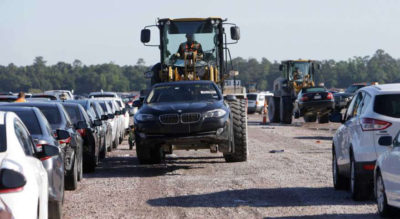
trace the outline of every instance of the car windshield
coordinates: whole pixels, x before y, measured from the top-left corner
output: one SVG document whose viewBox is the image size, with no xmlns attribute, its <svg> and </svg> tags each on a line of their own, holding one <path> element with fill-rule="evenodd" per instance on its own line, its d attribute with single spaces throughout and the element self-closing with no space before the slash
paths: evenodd
<svg viewBox="0 0 400 219">
<path fill-rule="evenodd" d="M 57 107 L 55 106 L 35 106 L 38 107 L 40 109 L 45 116 L 48 121 L 52 126 L 57 125 L 61 123 L 61 116 L 59 111 Z"/>
<path fill-rule="evenodd" d="M 366 85 L 352 85 L 346 89 L 346 93 L 354 93 L 359 89 L 365 86 Z"/>
<path fill-rule="evenodd" d="M 220 96 L 216 88 L 213 84 L 194 84 L 181 84 L 163 85 L 154 87 L 148 96 L 146 100 L 147 103 L 176 102 L 182 102 L 203 101 L 207 101 L 220 100 Z"/>
<path fill-rule="evenodd" d="M 189 34 L 193 36 L 193 40 L 199 44 L 200 44 L 204 55 L 203 61 L 210 63 L 210 62 L 215 63 L 217 55 L 217 39 L 219 20 L 207 20 L 205 21 L 188 21 L 184 22 L 180 21 L 179 22 L 169 21 L 164 25 L 163 32 L 163 56 L 164 60 L 167 65 L 173 65 L 177 60 L 173 58 L 182 43 L 186 44 L 187 40 L 186 35 Z M 178 61 L 183 59 L 183 57 L 179 57 Z"/>
<path fill-rule="evenodd" d="M 374 111 L 377 113 L 387 116 L 396 118 L 400 118 L 400 95 L 398 94 L 389 94 L 387 95 L 377 95 L 375 98 L 374 107 Z"/>
<path fill-rule="evenodd" d="M 248 94 L 247 96 L 248 100 L 256 100 L 257 99 L 257 95 L 255 94 Z"/>
</svg>

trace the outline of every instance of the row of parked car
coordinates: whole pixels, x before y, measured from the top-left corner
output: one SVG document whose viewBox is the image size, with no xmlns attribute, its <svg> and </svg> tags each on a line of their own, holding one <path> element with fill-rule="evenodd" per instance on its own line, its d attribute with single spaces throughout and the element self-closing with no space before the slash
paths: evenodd
<svg viewBox="0 0 400 219">
<path fill-rule="evenodd" d="M 0 215 L 9 214 L 16 218 L 61 218 L 64 195 L 64 190 L 75 190 L 83 176 L 83 172 L 93 172 L 101 159 L 106 158 L 106 153 L 116 148 L 123 140 L 130 127 L 129 120 L 130 114 L 121 99 L 115 93 L 107 92 L 96 92 L 90 94 L 88 99 L 75 100 L 71 98 L 64 100 L 52 100 L 48 97 L 34 98 L 27 98 L 27 102 L 19 103 L 13 103 L 1 102 L 0 107 L 0 192 L 1 204 L 6 207 L 0 209 Z"/>
<path fill-rule="evenodd" d="M 343 116 L 340 112 L 336 112 L 330 117 L 331 122 L 338 122 L 342 124 L 338 129 L 333 138 L 332 151 L 332 163 L 333 183 L 335 189 L 349 189 L 353 200 L 363 200 L 372 197 L 376 198 L 379 215 L 386 216 L 398 212 L 394 208 L 400 208 L 400 114 L 400 84 L 386 84 L 380 85 L 365 86 L 356 91 L 354 96 L 348 106 Z"/>
</svg>

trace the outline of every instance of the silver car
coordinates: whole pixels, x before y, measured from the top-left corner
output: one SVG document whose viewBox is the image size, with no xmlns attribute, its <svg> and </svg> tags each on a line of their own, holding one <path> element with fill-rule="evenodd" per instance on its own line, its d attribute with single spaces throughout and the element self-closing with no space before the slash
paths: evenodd
<svg viewBox="0 0 400 219">
<path fill-rule="evenodd" d="M 398 168 L 400 165 L 400 131 L 396 136 L 392 144 L 392 136 L 380 136 L 379 143 L 383 146 L 388 147 L 388 150 L 384 153 L 380 155 L 376 163 L 374 173 L 374 187 L 375 195 L 377 203 L 378 211 L 381 216 L 389 216 L 396 213 L 399 214 L 399 211 L 394 208 L 400 208 L 400 169 Z M 397 114 L 399 119 L 400 114 Z"/>
</svg>

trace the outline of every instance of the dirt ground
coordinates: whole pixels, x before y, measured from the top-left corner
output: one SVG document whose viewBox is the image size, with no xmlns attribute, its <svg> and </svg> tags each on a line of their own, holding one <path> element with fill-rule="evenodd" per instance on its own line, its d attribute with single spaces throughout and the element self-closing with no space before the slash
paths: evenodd
<svg viewBox="0 0 400 219">
<path fill-rule="evenodd" d="M 248 140 L 250 156 L 247 162 L 237 163 L 226 163 L 220 153 L 213 154 L 206 150 L 198 151 L 175 151 L 172 156 L 168 156 L 164 164 L 156 165 L 139 165 L 134 150 L 128 150 L 127 140 L 114 151 L 108 154 L 106 159 L 100 164 L 95 173 L 85 174 L 76 191 L 66 192 L 64 207 L 64 218 L 283 218 L 377 218 L 376 205 L 373 201 L 356 202 L 351 200 L 349 193 L 345 191 L 335 191 L 332 186 L 331 159 L 331 151 L 332 137 L 339 124 L 305 124 L 300 120 L 296 120 L 293 125 L 282 125 L 278 124 L 258 125 L 262 118 L 258 114 L 249 116 Z M 278 153 L 271 153 L 274 149 Z"/>
</svg>

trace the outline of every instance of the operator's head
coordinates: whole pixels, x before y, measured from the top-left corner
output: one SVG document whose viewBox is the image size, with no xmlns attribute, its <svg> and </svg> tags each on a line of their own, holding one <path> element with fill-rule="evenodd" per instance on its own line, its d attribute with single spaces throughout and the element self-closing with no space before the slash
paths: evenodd
<svg viewBox="0 0 400 219">
<path fill-rule="evenodd" d="M 186 35 L 187 41 L 188 43 L 192 43 L 194 39 L 194 35 L 190 33 L 187 33 Z"/>
<path fill-rule="evenodd" d="M 18 98 L 25 98 L 25 93 L 21 91 L 20 93 L 19 91 Z"/>
</svg>

